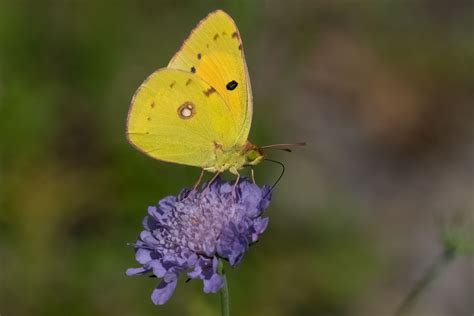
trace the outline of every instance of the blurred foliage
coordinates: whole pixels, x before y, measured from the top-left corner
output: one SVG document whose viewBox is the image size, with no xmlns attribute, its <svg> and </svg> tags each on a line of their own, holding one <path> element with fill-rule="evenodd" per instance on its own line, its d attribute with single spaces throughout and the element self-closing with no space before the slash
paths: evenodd
<svg viewBox="0 0 474 316">
<path fill-rule="evenodd" d="M 132 249 L 126 244 L 135 240 L 148 205 L 193 183 L 199 174 L 197 169 L 157 162 L 142 155 L 126 143 L 124 128 L 129 102 L 136 88 L 154 70 L 164 66 L 196 23 L 213 9 L 222 8 L 235 18 L 243 36 L 254 89 L 255 113 L 251 137 L 256 144 L 308 140 L 309 148 L 277 157 L 288 161 L 286 174 L 269 211 L 270 225 L 261 242 L 252 248 L 238 269 L 229 271 L 231 306 L 234 315 L 377 315 L 394 309 L 409 281 L 400 281 L 424 254 L 412 256 L 396 249 L 401 242 L 412 243 L 402 236 L 417 239 L 413 232 L 433 237 L 426 225 L 431 207 L 447 208 L 466 202 L 472 191 L 472 169 L 474 58 L 474 13 L 472 1 L 348 1 L 187 1 L 109 1 L 63 0 L 25 1 L 4 0 L 0 2 L 0 228 L 0 314 L 7 315 L 117 315 L 219 315 L 218 295 L 204 295 L 198 282 L 180 283 L 171 301 L 163 307 L 152 306 L 149 296 L 157 279 L 125 278 L 124 270 L 135 265 Z M 262 165 L 257 168 L 257 181 L 271 183 L 279 171 Z M 458 294 L 457 315 L 472 313 L 473 303 Z M 473 282 L 458 290 L 473 294 Z"/>
</svg>

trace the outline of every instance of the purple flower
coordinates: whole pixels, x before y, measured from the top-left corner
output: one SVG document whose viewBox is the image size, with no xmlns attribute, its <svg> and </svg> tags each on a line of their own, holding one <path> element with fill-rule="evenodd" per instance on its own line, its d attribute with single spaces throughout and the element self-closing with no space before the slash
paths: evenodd
<svg viewBox="0 0 474 316">
<path fill-rule="evenodd" d="M 270 188 L 266 186 L 260 187 L 245 179 L 240 180 L 234 189 L 234 183 L 229 183 L 217 178 L 210 186 L 202 191 L 193 191 L 186 189 L 176 196 L 168 196 L 159 201 L 157 205 L 148 207 L 148 216 L 144 217 L 143 225 L 145 229 L 140 233 L 138 241 L 134 244 L 136 260 L 141 264 L 140 268 L 127 269 L 126 274 L 130 276 L 135 275 L 152 274 L 162 280 L 154 290 L 151 297 L 153 302 L 158 305 L 163 304 L 169 299 L 175 290 L 179 274 L 186 273 L 189 278 L 203 280 L 205 293 L 215 293 L 223 287 L 223 278 L 217 273 L 218 258 L 222 258 L 228 261 L 232 267 L 237 266 L 250 245 L 258 240 L 259 235 L 263 233 L 268 223 L 268 218 L 262 218 L 262 213 L 269 205 L 271 197 Z"/>
</svg>

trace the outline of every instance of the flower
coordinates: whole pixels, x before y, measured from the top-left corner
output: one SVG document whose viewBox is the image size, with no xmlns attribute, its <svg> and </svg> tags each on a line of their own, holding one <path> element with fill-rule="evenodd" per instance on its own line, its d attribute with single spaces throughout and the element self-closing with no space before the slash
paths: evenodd
<svg viewBox="0 0 474 316">
<path fill-rule="evenodd" d="M 262 213 L 269 205 L 271 198 L 271 192 L 268 186 L 259 187 L 246 179 L 241 179 L 234 187 L 234 183 L 229 183 L 217 178 L 212 184 L 201 191 L 185 189 L 176 196 L 168 196 L 159 201 L 157 205 L 148 207 L 148 214 L 143 221 L 144 228 L 134 246 L 136 252 L 135 256 L 141 267 L 128 269 L 125 273 L 129 276 L 135 275 L 152 274 L 162 280 L 154 290 L 151 297 L 153 302 L 158 305 L 164 304 L 171 296 L 175 290 L 180 273 L 186 273 L 189 278 L 203 280 L 205 293 L 216 293 L 223 287 L 223 279 L 217 270 L 219 258 L 227 260 L 233 268 L 237 266 L 250 245 L 258 240 L 259 235 L 265 231 L 268 223 L 268 218 L 263 218 Z"/>
</svg>

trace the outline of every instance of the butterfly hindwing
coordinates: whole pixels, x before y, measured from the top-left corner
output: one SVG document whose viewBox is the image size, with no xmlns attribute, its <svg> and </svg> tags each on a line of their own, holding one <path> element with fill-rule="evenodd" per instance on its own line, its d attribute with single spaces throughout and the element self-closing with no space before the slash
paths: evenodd
<svg viewBox="0 0 474 316">
<path fill-rule="evenodd" d="M 127 135 L 130 142 L 141 151 L 154 158 L 165 161 L 194 166 L 205 167 L 212 166 L 215 159 L 215 148 L 230 148 L 238 137 L 239 131 L 232 115 L 228 115 L 230 110 L 228 105 L 214 88 L 195 74 L 179 70 L 164 68 L 153 73 L 138 89 L 132 101 L 129 112 L 127 123 Z"/>
<path fill-rule="evenodd" d="M 232 140 L 233 135 L 229 134 L 225 137 L 235 145 L 242 146 L 246 143 L 250 128 L 252 116 L 252 99 L 250 83 L 241 40 L 239 32 L 235 23 L 230 16 L 220 10 L 211 13 L 199 23 L 170 62 L 168 67 L 194 73 L 216 89 L 230 109 L 228 115 L 232 116 L 239 134 Z"/>
</svg>

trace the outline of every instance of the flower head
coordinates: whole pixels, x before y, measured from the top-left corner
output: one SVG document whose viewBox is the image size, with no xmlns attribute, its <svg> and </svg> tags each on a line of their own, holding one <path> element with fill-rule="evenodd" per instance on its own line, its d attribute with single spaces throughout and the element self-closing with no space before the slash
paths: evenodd
<svg viewBox="0 0 474 316">
<path fill-rule="evenodd" d="M 254 243 L 267 227 L 268 218 L 262 218 L 262 213 L 269 205 L 271 197 L 270 188 L 266 186 L 260 187 L 245 179 L 241 179 L 235 187 L 233 183 L 229 183 L 217 178 L 210 186 L 202 191 L 193 191 L 186 189 L 176 196 L 168 196 L 159 201 L 157 205 L 148 207 L 148 214 L 144 219 L 143 224 L 145 229 L 140 233 L 138 241 L 134 245 L 136 252 L 136 260 L 143 266 L 126 270 L 127 275 L 153 274 L 162 280 L 152 293 L 152 301 L 156 304 L 164 304 L 173 294 L 180 273 L 186 273 L 189 278 L 203 280 L 205 293 L 214 293 L 220 290 L 223 285 L 223 278 L 217 273 L 218 258 L 227 259 L 232 267 L 237 266 L 248 249 L 250 244 Z"/>
</svg>

